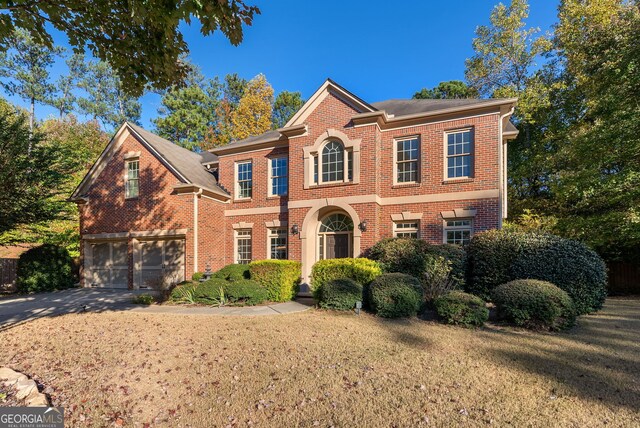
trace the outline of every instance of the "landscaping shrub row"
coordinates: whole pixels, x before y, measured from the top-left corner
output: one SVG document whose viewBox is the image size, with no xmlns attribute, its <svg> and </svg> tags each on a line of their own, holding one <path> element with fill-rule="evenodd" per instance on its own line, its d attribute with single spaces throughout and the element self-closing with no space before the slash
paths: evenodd
<svg viewBox="0 0 640 428">
<path fill-rule="evenodd" d="M 44 292 L 65 289 L 73 287 L 76 282 L 72 268 L 73 261 L 67 249 L 60 246 L 49 244 L 45 244 L 41 246 L 32 248 L 20 255 L 17 267 L 17 290 L 22 293 L 31 293 Z"/>
</svg>

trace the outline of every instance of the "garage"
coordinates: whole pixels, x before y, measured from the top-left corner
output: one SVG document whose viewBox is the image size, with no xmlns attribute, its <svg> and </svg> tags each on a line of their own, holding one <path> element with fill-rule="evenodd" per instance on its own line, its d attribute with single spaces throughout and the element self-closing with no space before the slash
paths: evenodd
<svg viewBox="0 0 640 428">
<path fill-rule="evenodd" d="M 163 239 L 135 240 L 134 246 L 135 250 L 134 258 L 135 262 L 134 275 L 134 285 L 138 288 L 149 288 L 160 289 L 183 281 L 185 277 L 185 239 Z"/>
<path fill-rule="evenodd" d="M 120 288 L 128 288 L 128 244 L 126 240 L 120 241 L 112 241 L 96 242 L 90 243 L 88 249 L 90 252 L 87 258 L 90 283 L 91 287 Z"/>
</svg>

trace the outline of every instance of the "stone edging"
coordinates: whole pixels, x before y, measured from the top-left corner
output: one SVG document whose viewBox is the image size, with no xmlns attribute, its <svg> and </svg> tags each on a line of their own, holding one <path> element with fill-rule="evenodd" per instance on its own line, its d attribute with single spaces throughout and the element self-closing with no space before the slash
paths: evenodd
<svg viewBox="0 0 640 428">
<path fill-rule="evenodd" d="M 25 375 L 19 372 L 17 372 L 7 367 L 0 367 L 0 379 L 4 384 L 5 386 L 12 387 L 16 390 L 16 398 L 25 401 L 26 406 L 31 407 L 48 407 L 49 405 L 48 400 L 45 394 L 39 392 L 37 385 L 34 380 L 30 379 Z"/>
</svg>

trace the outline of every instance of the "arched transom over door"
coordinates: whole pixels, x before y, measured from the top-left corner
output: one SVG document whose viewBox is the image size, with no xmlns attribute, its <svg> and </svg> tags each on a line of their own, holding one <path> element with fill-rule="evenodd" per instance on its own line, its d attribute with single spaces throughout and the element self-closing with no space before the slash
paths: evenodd
<svg viewBox="0 0 640 428">
<path fill-rule="evenodd" d="M 347 215 L 343 213 L 333 213 L 324 217 L 320 223 L 318 235 L 318 260 L 324 259 L 343 258 L 352 257 L 353 251 L 353 235 L 354 225 L 352 219 Z"/>
</svg>

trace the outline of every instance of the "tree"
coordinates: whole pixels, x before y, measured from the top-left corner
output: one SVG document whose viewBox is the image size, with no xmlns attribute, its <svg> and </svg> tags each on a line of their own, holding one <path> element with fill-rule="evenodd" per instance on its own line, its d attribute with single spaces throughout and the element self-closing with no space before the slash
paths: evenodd
<svg viewBox="0 0 640 428">
<path fill-rule="evenodd" d="M 50 202 L 52 195 L 51 189 L 55 189 L 64 178 L 62 174 L 48 166 L 57 162 L 59 154 L 52 148 L 43 143 L 42 133 L 30 131 L 28 115 L 24 112 L 16 109 L 4 100 L 0 100 L 0 180 L 2 187 L 0 194 L 0 232 L 8 231 L 18 224 L 46 220 L 55 217 L 55 213 L 51 209 Z"/>
<path fill-rule="evenodd" d="M 477 98 L 479 94 L 476 89 L 468 86 L 463 82 L 458 80 L 451 80 L 453 81 L 441 82 L 435 87 L 431 89 L 424 88 L 414 94 L 412 99 L 454 99 Z"/>
<path fill-rule="evenodd" d="M 282 91 L 276 96 L 273 106 L 272 120 L 273 124 L 273 129 L 283 128 L 290 118 L 303 106 L 304 102 L 300 92 L 296 92 Z"/>
<path fill-rule="evenodd" d="M 161 100 L 161 106 L 158 111 L 161 116 L 153 120 L 158 134 L 186 148 L 193 150 L 202 150 L 208 148 L 207 141 L 218 120 L 217 111 L 220 103 L 221 85 L 217 79 L 206 79 L 195 67 L 184 87 L 174 87 L 164 93 Z"/>
<path fill-rule="evenodd" d="M 79 81 L 78 86 L 86 93 L 86 97 L 78 97 L 78 105 L 82 113 L 90 116 L 95 120 L 99 120 L 106 127 L 116 128 L 125 121 L 138 122 L 141 114 L 141 105 L 137 99 L 128 95 L 124 90 L 122 82 L 109 65 L 102 61 L 93 61 L 88 63 L 85 75 Z"/>
<path fill-rule="evenodd" d="M 190 24 L 194 18 L 199 21 L 201 33 L 206 36 L 218 30 L 227 36 L 233 45 L 237 45 L 243 40 L 243 25 L 251 25 L 255 14 L 261 13 L 257 7 L 247 5 L 241 0 L 232 0 L 215 2 L 190 0 L 154 2 L 150 4 L 147 0 L 132 0 L 124 2 L 73 0 L 45 1 L 27 0 L 22 1 L 0 0 L 0 51 L 8 49 L 13 31 L 18 28 L 23 29 L 38 43 L 53 48 L 53 42 L 50 29 L 64 32 L 77 53 L 88 47 L 94 57 L 111 64 L 129 94 L 139 97 L 148 85 L 163 90 L 182 82 L 187 76 L 189 66 L 179 59 L 189 51 L 180 29 L 182 23 Z"/>
<path fill-rule="evenodd" d="M 240 140 L 252 136 L 261 134 L 267 131 L 271 128 L 271 122 L 273 95 L 273 89 L 267 81 L 263 74 L 259 74 L 250 81 L 249 81 L 236 109 L 231 114 L 231 121 L 233 125 L 232 135 L 234 139 Z"/>
<path fill-rule="evenodd" d="M 74 92 L 77 87 L 80 79 L 88 72 L 83 54 L 74 54 L 65 61 L 68 68 L 68 72 L 59 76 L 56 87 L 56 92 L 49 102 L 53 106 L 58 109 L 60 119 L 62 119 L 68 114 L 74 111 L 77 101 L 77 97 Z"/>
<path fill-rule="evenodd" d="M 9 49 L 0 62 L 0 66 L 3 70 L 3 74 L 10 79 L 6 82 L 2 82 L 2 86 L 10 95 L 16 95 L 29 102 L 29 122 L 31 133 L 34 129 L 35 115 L 35 103 L 40 102 L 44 103 L 50 98 L 55 88 L 49 81 L 49 68 L 53 65 L 56 55 L 62 54 L 62 47 L 44 47 L 25 30 L 17 30 L 9 35 L 4 36 L 4 42 Z"/>
</svg>

